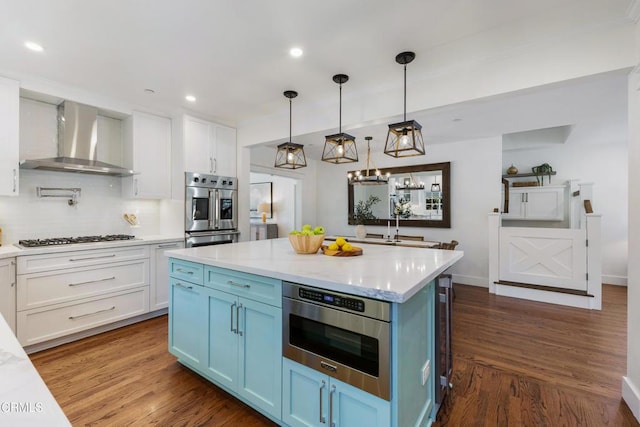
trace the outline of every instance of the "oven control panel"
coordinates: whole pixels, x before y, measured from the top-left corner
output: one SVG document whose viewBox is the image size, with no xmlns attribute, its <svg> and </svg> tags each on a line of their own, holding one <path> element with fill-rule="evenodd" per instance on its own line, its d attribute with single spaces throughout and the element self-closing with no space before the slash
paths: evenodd
<svg viewBox="0 0 640 427">
<path fill-rule="evenodd" d="M 310 289 L 300 288 L 298 294 L 300 298 L 341 308 L 353 311 L 361 312 L 365 312 L 365 302 L 360 299 L 347 297 Z"/>
</svg>

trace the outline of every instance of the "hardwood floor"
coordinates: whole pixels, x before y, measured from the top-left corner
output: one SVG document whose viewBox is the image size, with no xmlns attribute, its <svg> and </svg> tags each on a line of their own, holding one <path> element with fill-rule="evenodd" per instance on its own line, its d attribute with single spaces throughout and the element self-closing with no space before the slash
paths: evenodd
<svg viewBox="0 0 640 427">
<path fill-rule="evenodd" d="M 626 371 L 626 287 L 603 286 L 603 310 L 599 312 L 565 307 L 491 295 L 483 288 L 456 285 L 456 299 L 454 303 L 454 375 L 451 396 L 440 412 L 435 425 L 440 427 L 483 426 L 639 426 L 620 396 L 621 378 Z M 181 365 L 167 351 L 167 318 L 164 316 L 31 355 L 34 364 L 74 426 L 123 425 L 274 426 L 272 422 Z"/>
<path fill-rule="evenodd" d="M 456 298 L 453 305 L 453 336 L 454 374 L 451 398 L 440 412 L 435 426 L 639 426 L 631 412 L 621 399 L 621 381 L 626 372 L 626 287 L 603 285 L 603 311 L 594 311 L 491 295 L 486 289 L 456 285 Z"/>
</svg>

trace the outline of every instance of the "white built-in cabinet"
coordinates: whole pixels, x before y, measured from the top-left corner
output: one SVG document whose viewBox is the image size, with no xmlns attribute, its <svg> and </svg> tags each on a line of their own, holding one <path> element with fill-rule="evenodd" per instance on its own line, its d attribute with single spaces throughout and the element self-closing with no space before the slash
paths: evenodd
<svg viewBox="0 0 640 427">
<path fill-rule="evenodd" d="M 2 155 L 0 155 L 0 196 L 16 196 L 19 192 L 19 82 L 1 77 L 0 78 L 0 147 L 2 147 Z"/>
<path fill-rule="evenodd" d="M 125 167 L 132 169 L 139 174 L 123 178 L 122 183 L 124 196 L 130 198 L 159 199 L 171 199 L 171 119 L 140 112 L 135 112 L 124 121 L 123 150 L 123 158 Z"/>
<path fill-rule="evenodd" d="M 15 335 L 16 305 L 16 278 L 15 258 L 9 258 L 5 259 L 0 259 L 0 313 L 14 333 Z"/>
<path fill-rule="evenodd" d="M 535 220 L 560 221 L 565 219 L 565 186 L 545 186 L 543 187 L 522 187 L 518 188 L 512 187 L 509 188 L 509 212 L 502 215 L 502 218 L 506 220 Z"/>
<path fill-rule="evenodd" d="M 168 307 L 169 293 L 169 267 L 168 258 L 165 254 L 166 251 L 171 250 L 184 248 L 184 240 L 177 242 L 168 242 L 156 244 L 150 246 L 151 251 L 150 258 L 150 281 L 151 285 L 150 290 L 150 312 Z"/>
<path fill-rule="evenodd" d="M 184 171 L 204 173 L 236 177 L 236 129 L 189 116 L 184 116 L 183 129 Z"/>
</svg>

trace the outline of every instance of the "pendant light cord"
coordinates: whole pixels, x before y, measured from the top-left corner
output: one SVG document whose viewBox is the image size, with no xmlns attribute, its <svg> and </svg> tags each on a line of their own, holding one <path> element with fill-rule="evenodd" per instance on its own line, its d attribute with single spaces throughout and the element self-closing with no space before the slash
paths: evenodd
<svg viewBox="0 0 640 427">
<path fill-rule="evenodd" d="M 292 100 L 291 98 L 289 99 L 290 103 L 290 124 L 289 129 L 290 127 L 290 136 L 289 141 L 291 144 L 292 140 Z"/>
<path fill-rule="evenodd" d="M 339 87 L 339 131 L 340 135 L 342 133 L 341 128 L 342 102 L 342 84 L 340 84 Z"/>
<path fill-rule="evenodd" d="M 406 122 L 406 97 L 407 99 L 406 92 L 406 69 L 407 67 L 405 63 L 404 68 L 404 112 L 403 121 Z"/>
</svg>

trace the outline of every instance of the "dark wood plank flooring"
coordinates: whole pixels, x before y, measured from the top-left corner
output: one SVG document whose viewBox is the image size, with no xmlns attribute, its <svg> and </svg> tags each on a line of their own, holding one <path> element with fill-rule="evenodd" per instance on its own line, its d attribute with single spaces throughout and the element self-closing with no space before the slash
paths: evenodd
<svg viewBox="0 0 640 427">
<path fill-rule="evenodd" d="M 604 286 L 603 310 L 599 312 L 565 307 L 491 295 L 483 288 L 456 285 L 456 299 L 454 303 L 454 336 L 453 345 L 455 370 L 452 394 L 438 415 L 437 427 L 479 426 L 639 426 L 620 396 L 621 378 L 626 371 L 626 287 Z M 31 355 L 31 359 L 74 426 L 114 425 L 273 426 L 271 421 L 181 365 L 167 351 L 167 317 L 154 319 Z"/>
</svg>

